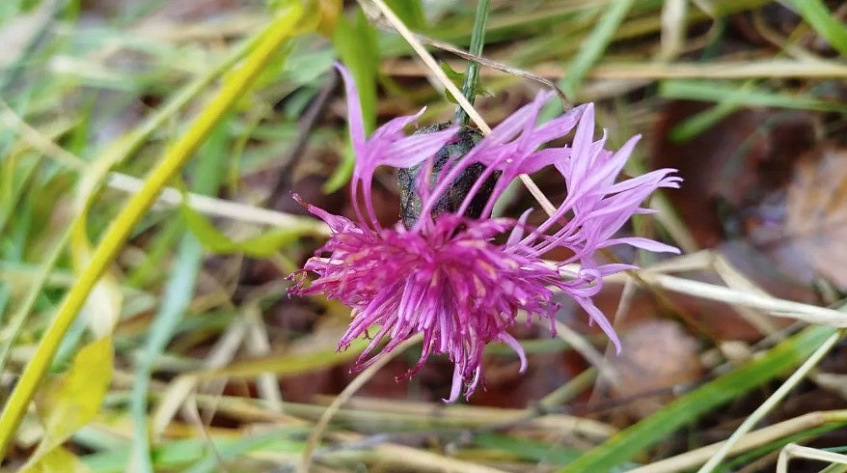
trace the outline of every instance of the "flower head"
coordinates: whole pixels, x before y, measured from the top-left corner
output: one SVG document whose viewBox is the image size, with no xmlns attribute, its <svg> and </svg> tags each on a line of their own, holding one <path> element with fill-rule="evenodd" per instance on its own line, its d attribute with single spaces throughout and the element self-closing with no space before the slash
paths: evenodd
<svg viewBox="0 0 847 473">
<path fill-rule="evenodd" d="M 422 114 L 393 119 L 366 138 L 355 86 L 347 70 L 338 66 L 346 85 L 350 132 L 357 159 L 351 185 L 356 222 L 307 204 L 309 211 L 325 221 L 333 231 L 329 240 L 306 264 L 292 293 L 323 294 L 353 308 L 353 319 L 338 348 L 345 348 L 370 328 L 378 327 L 356 365 L 361 369 L 417 333 L 423 333 L 423 352 L 411 376 L 434 354 L 446 354 L 455 366 L 449 403 L 458 399 L 463 386 L 468 397 L 481 382 L 483 348 L 496 340 L 510 345 L 521 358 L 521 372 L 527 367 L 524 350 L 506 330 L 515 324 L 518 311 L 524 311 L 530 321 L 540 318 L 553 323 L 557 307 L 552 298 L 558 289 L 578 303 L 619 348 L 619 341 L 609 322 L 590 299 L 601 289 L 603 276 L 629 269 L 630 265 L 600 263 L 594 256 L 599 249 L 621 244 L 658 252 L 677 252 L 675 248 L 644 238 L 614 236 L 633 214 L 651 212 L 640 205 L 658 187 L 679 187 L 680 180 L 667 168 L 618 182 L 618 176 L 639 138 L 634 136 L 616 153 L 605 149 L 606 136 L 594 142 L 594 105 L 579 106 L 544 124 L 537 124 L 539 113 L 553 95 L 544 93 L 509 117 L 485 137 L 454 154 L 449 146 L 461 140 L 465 130 L 449 127 L 423 134 L 406 135 L 402 130 Z M 495 202 L 518 175 L 531 173 L 552 165 L 562 176 L 568 195 L 537 228 L 526 224 L 530 209 L 518 219 L 490 217 Z M 378 223 L 370 194 L 374 171 L 379 165 L 398 168 L 414 188 L 413 196 L 404 196 L 413 215 L 388 228 Z M 543 259 L 548 252 L 565 247 L 572 255 L 564 261 L 553 262 Z M 545 144 L 567 135 L 576 128 L 571 145 L 541 148 Z M 565 276 L 562 266 L 579 262 L 579 272 Z M 318 277 L 306 288 L 304 274 L 314 273 Z M 371 355 L 387 339 L 387 343 L 378 354 Z"/>
</svg>

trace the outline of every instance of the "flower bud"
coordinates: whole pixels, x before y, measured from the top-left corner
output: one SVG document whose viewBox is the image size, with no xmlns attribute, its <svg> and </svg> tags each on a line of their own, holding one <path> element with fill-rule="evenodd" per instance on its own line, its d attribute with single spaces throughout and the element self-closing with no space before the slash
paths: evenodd
<svg viewBox="0 0 847 473">
<path fill-rule="evenodd" d="M 446 145 L 439 150 L 432 161 L 432 173 L 428 185 L 431 190 L 437 185 L 440 176 L 446 174 L 450 168 L 446 163 L 455 163 L 472 149 L 484 137 L 479 131 L 466 126 L 459 130 L 456 141 Z M 400 217 L 406 229 L 411 229 L 420 217 L 423 202 L 417 191 L 417 181 L 421 171 L 431 164 L 429 160 L 409 168 L 402 168 L 398 170 L 401 206 Z M 482 163 L 472 163 L 447 188 L 442 195 L 436 196 L 437 202 L 432 208 L 432 217 L 447 213 L 455 213 L 486 168 Z M 470 218 L 479 218 L 492 192 L 500 173 L 496 172 L 490 175 L 474 196 L 464 215 Z M 419 129 L 415 134 L 424 134 L 440 131 L 450 126 L 447 122 Z"/>
</svg>

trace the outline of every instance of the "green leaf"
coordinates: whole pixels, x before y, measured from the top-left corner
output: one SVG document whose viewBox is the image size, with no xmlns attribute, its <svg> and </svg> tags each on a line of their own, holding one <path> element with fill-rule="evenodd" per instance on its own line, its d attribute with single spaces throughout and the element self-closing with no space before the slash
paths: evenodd
<svg viewBox="0 0 847 473">
<path fill-rule="evenodd" d="M 355 165 L 355 155 L 352 149 L 349 145 L 342 153 L 341 160 L 331 176 L 323 186 L 322 189 L 325 193 L 332 193 L 337 191 L 343 187 L 348 182 L 352 175 Z"/>
<path fill-rule="evenodd" d="M 457 87 L 461 87 L 462 83 L 463 83 L 465 74 L 461 72 L 455 70 L 448 64 L 450 63 L 442 62 L 441 61 L 440 66 L 442 70 L 445 74 Z"/>
<path fill-rule="evenodd" d="M 440 66 L 442 70 L 451 82 L 455 85 L 461 90 L 465 76 L 466 75 L 453 69 L 449 64 L 445 62 L 441 62 Z M 454 104 L 458 104 L 457 100 L 450 94 L 445 94 L 448 101 Z"/>
<path fill-rule="evenodd" d="M 440 66 L 442 70 L 446 75 L 458 88 L 462 89 L 465 80 L 466 74 L 455 70 L 446 62 L 441 62 Z M 482 96 L 490 97 L 494 95 L 491 89 L 484 87 L 481 83 L 477 83 L 475 90 L 475 97 Z M 445 97 L 450 103 L 459 104 L 451 94 L 446 94 Z"/>
<path fill-rule="evenodd" d="M 111 381 L 113 362 L 113 350 L 111 337 L 104 337 L 85 346 L 76 355 L 69 370 L 43 387 L 37 407 L 45 432 L 44 437 L 25 467 L 22 471 L 56 471 L 48 468 L 69 459 L 65 454 L 53 452 L 79 429 L 90 422 L 99 411 Z"/>
<path fill-rule="evenodd" d="M 376 31 L 371 25 L 360 8 L 357 8 L 355 17 L 353 21 L 343 16 L 339 18 L 332 40 L 333 45 L 340 59 L 349 70 L 356 83 L 362 110 L 365 132 L 369 133 L 374 130 L 376 121 L 376 105 L 377 99 L 376 80 L 378 75 L 379 55 Z"/>
<path fill-rule="evenodd" d="M 589 451 L 560 471 L 560 473 L 589 472 L 603 473 L 631 460 L 640 453 L 668 437 L 682 427 L 707 413 L 780 375 L 803 361 L 837 330 L 830 327 L 814 326 L 802 331 L 768 351 L 762 356 L 681 397 L 654 414 L 612 437 L 603 444 Z"/>
<path fill-rule="evenodd" d="M 385 2 L 398 17 L 411 29 L 426 29 L 426 20 L 420 0 L 387 0 Z"/>
</svg>

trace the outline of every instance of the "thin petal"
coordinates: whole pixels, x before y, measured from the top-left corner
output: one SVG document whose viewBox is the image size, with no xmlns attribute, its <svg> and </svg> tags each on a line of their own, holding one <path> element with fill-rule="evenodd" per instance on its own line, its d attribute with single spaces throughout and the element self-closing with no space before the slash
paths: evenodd
<svg viewBox="0 0 847 473">
<path fill-rule="evenodd" d="M 428 158 L 433 156 L 448 143 L 453 140 L 458 129 L 454 126 L 443 131 L 425 134 L 413 135 L 391 143 L 382 157 L 381 164 L 399 168 L 408 168 L 418 164 Z"/>
<path fill-rule="evenodd" d="M 361 153 L 364 149 L 366 139 L 364 129 L 362 110 L 358 97 L 357 86 L 348 69 L 341 64 L 336 62 L 334 65 L 342 76 L 345 86 L 345 92 L 347 100 L 348 114 L 348 125 L 354 150 L 357 154 Z"/>
</svg>

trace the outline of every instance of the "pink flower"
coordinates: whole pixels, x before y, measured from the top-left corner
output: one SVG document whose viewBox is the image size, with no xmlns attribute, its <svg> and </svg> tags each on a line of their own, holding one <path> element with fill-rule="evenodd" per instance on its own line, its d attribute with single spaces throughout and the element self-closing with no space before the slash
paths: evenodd
<svg viewBox="0 0 847 473">
<path fill-rule="evenodd" d="M 646 238 L 614 236 L 634 213 L 651 213 L 640 205 L 658 187 L 679 187 L 680 180 L 671 169 L 657 170 L 632 179 L 615 182 L 639 138 L 634 136 L 617 153 L 604 149 L 606 137 L 594 142 L 594 105 L 584 105 L 537 126 L 538 114 L 553 94 L 544 93 L 506 119 L 468 152 L 434 171 L 435 154 L 456 138 L 458 128 L 407 136 L 402 130 L 423 113 L 395 119 L 365 138 L 355 85 L 346 69 L 338 66 L 346 85 L 350 132 L 357 159 L 351 187 L 357 222 L 307 204 L 309 211 L 325 221 L 333 230 L 329 241 L 306 263 L 292 292 L 299 295 L 322 294 L 352 307 L 353 319 L 338 348 L 343 349 L 371 328 L 376 331 L 356 365 L 364 368 L 416 333 L 423 333 L 422 355 L 409 376 L 418 371 L 432 353 L 446 354 L 455 366 L 449 403 L 457 399 L 464 384 L 467 398 L 481 382 L 483 349 L 489 342 L 500 341 L 514 348 L 521 360 L 521 372 L 527 367 L 524 350 L 506 330 L 515 324 L 518 311 L 525 311 L 530 321 L 539 318 L 549 320 L 552 329 L 557 305 L 553 302 L 554 290 L 562 291 L 576 301 L 620 349 L 619 341 L 611 325 L 590 299 L 602 288 L 602 277 L 634 267 L 597 262 L 594 255 L 599 249 L 615 245 L 627 245 L 655 252 L 678 252 L 675 248 Z M 568 195 L 547 220 L 534 229 L 526 224 L 530 209 L 519 219 L 491 218 L 492 207 L 510 183 L 522 173 L 531 173 L 552 165 L 563 177 Z M 375 168 L 382 165 L 398 168 L 421 167 L 415 185 L 420 211 L 416 220 L 386 228 L 377 221 L 370 193 Z M 444 209 L 443 197 L 454 191 L 469 165 L 475 167 L 473 186 L 453 208 Z M 552 262 L 543 258 L 550 250 L 564 247 L 573 254 L 566 261 Z M 572 145 L 539 149 L 542 145 L 567 135 L 576 127 Z M 562 267 L 570 263 L 580 263 L 578 274 L 564 277 Z M 469 217 L 468 208 L 482 200 L 478 218 Z M 304 283 L 308 271 L 318 276 L 307 288 Z M 371 355 L 387 339 L 387 343 L 377 354 Z"/>
</svg>

